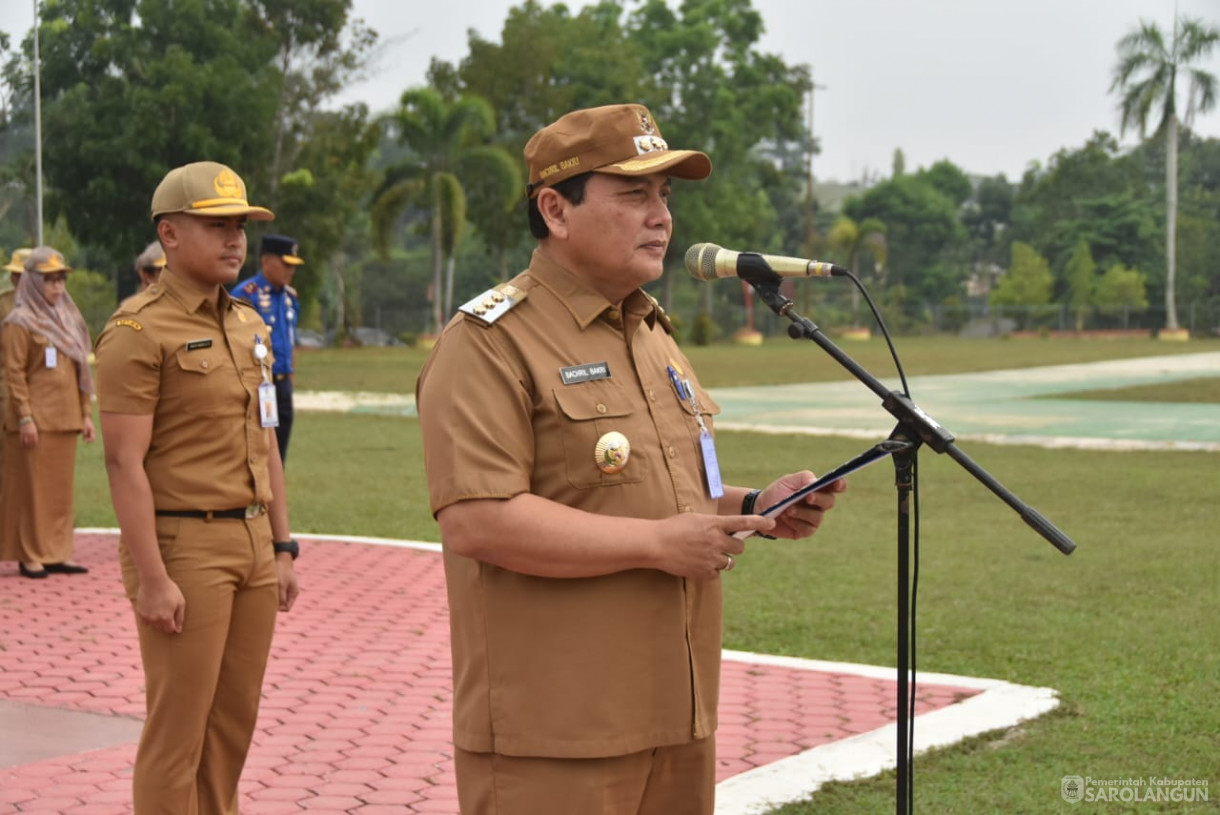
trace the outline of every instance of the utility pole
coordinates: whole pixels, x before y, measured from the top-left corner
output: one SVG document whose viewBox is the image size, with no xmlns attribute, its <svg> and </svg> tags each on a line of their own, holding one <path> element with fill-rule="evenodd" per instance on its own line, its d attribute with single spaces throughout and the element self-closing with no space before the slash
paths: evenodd
<svg viewBox="0 0 1220 815">
<path fill-rule="evenodd" d="M 806 185 L 804 205 L 805 233 L 804 237 L 803 256 L 810 259 L 814 256 L 814 183 L 813 162 L 815 150 L 814 125 L 814 95 L 817 90 L 827 90 L 827 86 L 817 84 L 814 80 L 814 69 L 810 65 L 810 84 L 808 94 L 808 135 L 809 139 L 806 156 Z M 801 289 L 802 308 L 808 312 L 810 304 L 809 300 L 813 287 L 804 285 Z"/>
<path fill-rule="evenodd" d="M 44 242 L 43 233 L 42 153 L 41 122 L 40 59 L 39 48 L 40 30 L 38 8 L 38 0 L 33 0 L 34 20 L 34 40 L 33 44 L 34 68 L 34 93 L 36 172 L 36 209 L 37 225 L 36 229 L 37 241 L 36 246 L 42 246 Z"/>
</svg>

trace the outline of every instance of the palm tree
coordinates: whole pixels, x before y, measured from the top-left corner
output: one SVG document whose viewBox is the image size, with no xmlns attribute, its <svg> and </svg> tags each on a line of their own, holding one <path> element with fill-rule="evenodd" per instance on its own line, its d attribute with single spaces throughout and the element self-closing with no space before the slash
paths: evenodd
<svg viewBox="0 0 1220 815">
<path fill-rule="evenodd" d="M 1177 94 L 1179 81 L 1189 79 L 1186 110 L 1183 122 L 1189 128 L 1195 112 L 1207 112 L 1215 104 L 1216 76 L 1191 66 L 1205 59 L 1220 39 L 1220 30 L 1205 27 L 1199 19 L 1175 18 L 1172 42 L 1167 46 L 1162 32 L 1154 22 L 1141 21 L 1139 28 L 1121 39 L 1117 46 L 1120 59 L 1115 69 L 1111 91 L 1121 91 L 1121 132 L 1135 126 L 1143 139 L 1153 108 L 1157 108 L 1159 119 L 1158 130 L 1164 129 L 1167 150 L 1166 169 L 1166 326 L 1169 331 L 1179 329 L 1175 298 L 1176 256 L 1178 119 Z"/>
<path fill-rule="evenodd" d="M 867 253 L 873 257 L 875 270 L 879 273 L 887 259 L 886 226 L 877 218 L 865 218 L 858 224 L 852 219 L 846 216 L 840 216 L 833 224 L 829 233 L 828 240 L 831 249 L 837 252 L 846 261 L 845 265 L 858 276 L 858 267 L 861 255 Z M 853 286 L 851 290 L 852 314 L 854 324 L 859 327 L 859 291 Z"/>
<path fill-rule="evenodd" d="M 467 202 L 462 179 L 495 178 L 494 188 L 501 192 L 503 206 L 508 207 L 519 197 L 522 184 L 517 164 L 502 147 L 487 143 L 495 128 L 495 115 L 489 103 L 474 96 L 448 101 L 432 87 L 407 90 L 401 97 L 399 108 L 388 117 L 388 123 L 402 145 L 408 147 L 410 158 L 387 169 L 383 183 L 373 197 L 372 211 L 375 243 L 383 256 L 387 254 L 391 229 L 408 204 L 428 212 L 433 281 L 431 292 L 434 332 L 439 334 L 452 310 L 455 252 L 466 224 Z"/>
</svg>

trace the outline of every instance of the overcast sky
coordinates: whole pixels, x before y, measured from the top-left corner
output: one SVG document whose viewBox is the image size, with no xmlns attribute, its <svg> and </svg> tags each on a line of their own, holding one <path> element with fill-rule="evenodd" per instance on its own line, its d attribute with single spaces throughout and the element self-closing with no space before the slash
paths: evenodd
<svg viewBox="0 0 1220 815">
<path fill-rule="evenodd" d="M 1015 182 L 1032 160 L 1042 162 L 1062 147 L 1080 147 L 1096 128 L 1118 133 L 1117 97 L 1108 93 L 1116 60 L 1115 43 L 1144 17 L 1169 30 L 1176 0 L 838 0 L 752 0 L 767 25 L 760 49 L 779 54 L 789 63 L 810 63 L 821 90 L 816 92 L 814 129 L 824 149 L 814 164 L 819 179 L 852 180 L 868 172 L 889 174 L 895 148 L 903 149 L 908 170 L 948 158 L 968 172 L 989 175 L 1004 173 Z M 422 83 L 432 56 L 455 62 L 465 55 L 469 28 L 497 42 L 508 10 L 522 0 L 353 0 L 354 13 L 379 33 L 386 46 L 376 74 L 345 97 L 364 100 L 377 110 L 392 106 L 403 89 Z M 33 0 L 0 0 L 0 28 L 19 37 L 31 26 Z M 1177 0 L 1179 13 L 1220 27 L 1220 0 Z M 1220 138 L 1220 109 L 1194 122 L 1199 134 Z M 1204 67 L 1220 77 L 1219 49 Z M 571 9 L 586 5 L 582 0 L 570 1 Z M 1128 133 L 1123 143 L 1132 145 L 1135 134 Z"/>
</svg>

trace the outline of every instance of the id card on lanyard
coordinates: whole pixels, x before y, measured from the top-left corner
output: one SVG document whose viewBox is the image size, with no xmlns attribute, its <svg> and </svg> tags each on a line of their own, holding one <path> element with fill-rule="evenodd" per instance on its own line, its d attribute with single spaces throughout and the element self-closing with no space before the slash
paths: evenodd
<svg viewBox="0 0 1220 815">
<path fill-rule="evenodd" d="M 261 336 L 255 335 L 254 357 L 262 373 L 263 380 L 258 387 L 258 394 L 260 423 L 263 428 L 274 428 L 279 426 L 277 396 L 275 387 L 271 380 L 267 364 L 268 350 Z"/>
<path fill-rule="evenodd" d="M 703 418 L 695 391 L 688 378 L 681 378 L 675 364 L 671 364 L 667 369 L 667 374 L 681 401 L 689 401 L 700 430 L 699 441 L 702 461 L 709 497 L 716 499 L 723 497 L 724 491 L 714 439 Z"/>
</svg>

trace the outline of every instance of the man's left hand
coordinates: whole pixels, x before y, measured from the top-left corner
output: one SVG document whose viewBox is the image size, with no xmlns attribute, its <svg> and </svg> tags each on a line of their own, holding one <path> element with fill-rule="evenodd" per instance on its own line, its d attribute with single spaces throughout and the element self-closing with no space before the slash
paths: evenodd
<svg viewBox="0 0 1220 815">
<path fill-rule="evenodd" d="M 808 537 L 816 532 L 823 519 L 825 513 L 834 507 L 837 494 L 848 489 L 845 479 L 838 479 L 823 489 L 810 493 L 776 517 L 776 525 L 768 534 L 778 538 L 797 539 Z M 789 495 L 816 480 L 816 476 L 808 470 L 783 476 L 764 489 L 758 497 L 755 504 L 756 511 L 760 511 L 782 500 Z"/>
<path fill-rule="evenodd" d="M 279 553 L 275 557 L 278 581 L 279 605 L 279 611 L 286 612 L 291 610 L 300 592 L 299 585 L 291 555 L 287 553 Z"/>
</svg>

